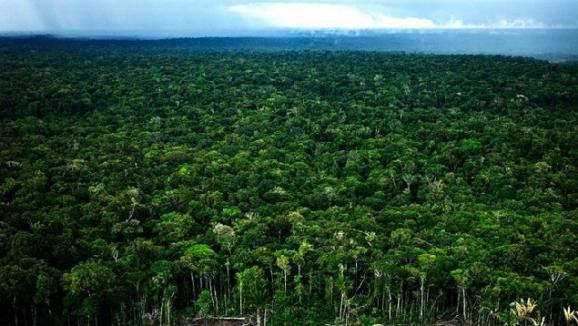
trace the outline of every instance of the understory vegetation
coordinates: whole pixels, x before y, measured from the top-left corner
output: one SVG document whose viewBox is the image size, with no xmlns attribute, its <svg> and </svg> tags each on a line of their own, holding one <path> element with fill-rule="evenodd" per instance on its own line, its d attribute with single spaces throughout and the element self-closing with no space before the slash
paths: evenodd
<svg viewBox="0 0 578 326">
<path fill-rule="evenodd" d="M 492 56 L 446 56 L 345 52 L 203 52 L 174 47 L 137 47 L 135 42 L 109 44 L 89 41 L 36 47 L 0 47 L 0 325 L 116 325 L 179 324 L 196 317 L 249 316 L 266 325 L 320 325 L 425 324 L 451 319 L 478 325 L 577 324 L 578 293 L 578 67 L 529 59 Z"/>
</svg>

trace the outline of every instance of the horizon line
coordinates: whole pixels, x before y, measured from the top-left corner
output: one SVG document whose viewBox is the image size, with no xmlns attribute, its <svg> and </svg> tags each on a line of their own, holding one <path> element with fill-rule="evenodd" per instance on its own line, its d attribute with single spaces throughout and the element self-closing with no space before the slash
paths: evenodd
<svg viewBox="0 0 578 326">
<path fill-rule="evenodd" d="M 379 36 L 385 34 L 410 33 L 468 32 L 502 32 L 545 31 L 578 31 L 578 27 L 530 27 L 488 28 L 465 27 L 461 28 L 409 28 L 355 29 L 333 28 L 306 29 L 294 28 L 256 29 L 249 32 L 233 33 L 200 34 L 189 30 L 124 30 L 120 31 L 110 30 L 92 30 L 40 31 L 0 31 L 0 38 L 18 38 L 49 37 L 63 39 L 136 39 L 148 40 L 169 39 L 191 39 L 214 38 L 279 38 L 335 36 L 356 37 Z"/>
</svg>

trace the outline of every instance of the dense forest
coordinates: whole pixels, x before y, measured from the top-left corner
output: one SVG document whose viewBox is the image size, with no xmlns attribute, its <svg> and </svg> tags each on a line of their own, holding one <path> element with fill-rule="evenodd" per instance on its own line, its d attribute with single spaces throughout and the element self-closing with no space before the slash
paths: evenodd
<svg viewBox="0 0 578 326">
<path fill-rule="evenodd" d="M 254 325 L 321 325 L 430 324 L 441 321 L 480 325 L 577 325 L 578 305 L 578 66 L 553 64 L 533 59 L 495 56 L 431 55 L 336 51 L 194 51 L 174 46 L 137 46 L 138 42 L 83 42 L 0 45 L 0 325 L 173 325 L 216 316 L 251 316 Z"/>
</svg>

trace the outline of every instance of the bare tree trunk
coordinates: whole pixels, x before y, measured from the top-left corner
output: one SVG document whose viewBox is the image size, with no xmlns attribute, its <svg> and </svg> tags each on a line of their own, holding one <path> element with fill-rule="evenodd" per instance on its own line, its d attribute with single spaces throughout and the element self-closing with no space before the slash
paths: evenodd
<svg viewBox="0 0 578 326">
<path fill-rule="evenodd" d="M 241 280 L 239 283 L 239 308 L 240 314 L 242 317 L 243 313 L 243 298 L 242 300 L 243 294 L 243 284 Z"/>
<path fill-rule="evenodd" d="M 400 283 L 400 285 L 397 299 L 396 312 L 396 317 L 399 317 L 402 303 L 403 289 L 403 279 Z"/>
<path fill-rule="evenodd" d="M 196 296 L 196 292 L 194 276 L 193 272 L 191 270 L 190 275 L 192 286 L 192 288 L 193 298 L 197 297 Z"/>
<path fill-rule="evenodd" d="M 230 288 L 231 290 L 230 277 L 230 261 L 228 256 L 227 258 L 226 264 L 227 274 L 227 290 L 226 292 L 229 296 L 231 293 Z M 229 254 L 230 256 L 230 253 Z"/>
<path fill-rule="evenodd" d="M 458 295 L 457 299 L 456 312 L 455 310 L 456 316 L 459 312 L 459 310 L 461 303 L 461 292 L 459 287 L 458 290 Z"/>
<path fill-rule="evenodd" d="M 170 296 L 167 302 L 167 310 L 166 308 L 167 314 L 166 312 L 167 318 L 167 325 L 171 326 L 171 322 L 172 306 L 172 295 Z"/>
<path fill-rule="evenodd" d="M 388 297 L 388 319 L 391 320 L 392 318 L 392 295 L 390 286 L 387 287 Z"/>
<path fill-rule="evenodd" d="M 217 290 L 215 284 L 213 284 L 213 289 L 215 301 L 215 311 L 218 315 L 219 313 L 219 302 Z"/>
<path fill-rule="evenodd" d="M 420 320 L 423 320 L 424 309 L 425 299 L 424 297 L 425 277 L 421 277 L 420 284 L 420 311 L 419 309 Z"/>
<path fill-rule="evenodd" d="M 211 302 L 214 308 L 216 309 L 216 302 L 214 296 L 212 283 L 212 279 L 211 278 L 207 278 L 208 287 L 211 299 Z"/>
<path fill-rule="evenodd" d="M 463 305 L 463 310 L 464 320 L 467 321 L 468 321 L 467 312 L 466 296 L 465 291 L 465 287 L 462 287 L 462 291 Z"/>
<path fill-rule="evenodd" d="M 274 293 L 275 291 L 274 286 L 275 280 L 274 276 L 273 265 L 269 265 L 269 268 L 271 280 L 270 284 L 271 288 L 271 292 Z"/>
</svg>

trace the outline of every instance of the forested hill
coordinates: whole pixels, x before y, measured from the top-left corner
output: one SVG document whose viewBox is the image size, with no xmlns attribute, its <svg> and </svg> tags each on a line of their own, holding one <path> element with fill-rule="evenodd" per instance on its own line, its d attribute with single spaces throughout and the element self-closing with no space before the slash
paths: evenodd
<svg viewBox="0 0 578 326">
<path fill-rule="evenodd" d="M 91 38 L 69 38 L 52 35 L 28 35 L 4 37 L 0 33 L 0 51 L 25 50 L 64 50 L 71 47 L 75 50 L 93 54 L 102 51 L 107 53 L 129 51 L 179 52 L 202 51 L 303 51 L 307 50 L 322 51 L 372 51 L 406 53 L 449 54 L 475 54 L 521 56 L 531 57 L 556 62 L 578 62 L 578 29 L 523 29 L 501 30 L 452 29 L 450 30 L 395 31 L 359 31 L 347 33 L 336 31 L 278 31 L 279 36 L 174 38 L 164 39 L 147 38 L 141 39 L 137 37 L 113 38 L 103 36 Z"/>
<path fill-rule="evenodd" d="M 445 56 L 350 52 L 181 52 L 172 48 L 115 50 L 103 45 L 72 42 L 64 46 L 1 47 L 0 62 L 0 324 L 34 325 L 179 324 L 186 318 L 217 316 L 252 316 L 270 325 L 373 324 L 426 324 L 451 319 L 481 325 L 499 325 L 538 321 L 559 325 L 566 323 L 563 308 L 578 309 L 578 66 L 549 64 L 539 60 L 490 56 Z"/>
</svg>

